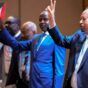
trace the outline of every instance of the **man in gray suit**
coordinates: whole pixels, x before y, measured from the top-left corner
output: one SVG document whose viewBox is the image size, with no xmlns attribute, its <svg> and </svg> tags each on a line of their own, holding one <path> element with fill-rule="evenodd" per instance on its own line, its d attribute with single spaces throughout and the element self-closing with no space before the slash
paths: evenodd
<svg viewBox="0 0 88 88">
<path fill-rule="evenodd" d="M 49 13 L 50 27 L 51 27 L 49 31 L 48 29 L 49 32 L 56 44 L 67 48 L 70 49 L 69 59 L 67 68 L 64 82 L 63 87 L 64 88 L 88 88 L 88 69 L 87 71 L 88 67 L 88 8 L 83 11 L 81 15 L 80 25 L 80 29 L 75 33 L 71 36 L 66 36 L 61 34 L 60 29 L 59 31 L 57 25 L 56 27 L 55 16 L 54 18 L 55 14 L 54 15 L 55 11 L 56 0 L 52 1 L 54 0 L 51 0 L 51 5 L 47 7 L 47 9 Z"/>
</svg>

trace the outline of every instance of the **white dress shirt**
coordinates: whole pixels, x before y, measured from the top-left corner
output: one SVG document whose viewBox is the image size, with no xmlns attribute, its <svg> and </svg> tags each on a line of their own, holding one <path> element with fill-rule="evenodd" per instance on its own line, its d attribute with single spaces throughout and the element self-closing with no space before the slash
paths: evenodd
<svg viewBox="0 0 88 88">
<path fill-rule="evenodd" d="M 75 67 L 75 71 L 78 72 L 80 65 L 83 59 L 83 57 L 88 47 L 88 35 L 83 45 L 80 53 Z"/>
</svg>

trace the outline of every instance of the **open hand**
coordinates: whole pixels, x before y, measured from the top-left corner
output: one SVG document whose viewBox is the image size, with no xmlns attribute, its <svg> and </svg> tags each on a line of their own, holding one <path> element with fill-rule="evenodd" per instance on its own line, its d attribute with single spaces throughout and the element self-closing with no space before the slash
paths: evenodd
<svg viewBox="0 0 88 88">
<path fill-rule="evenodd" d="M 49 19 L 50 27 L 51 28 L 55 27 L 56 24 L 55 19 L 55 10 L 56 4 L 56 0 L 50 0 L 50 3 L 49 7 L 48 5 L 46 9 L 48 12 Z"/>
</svg>

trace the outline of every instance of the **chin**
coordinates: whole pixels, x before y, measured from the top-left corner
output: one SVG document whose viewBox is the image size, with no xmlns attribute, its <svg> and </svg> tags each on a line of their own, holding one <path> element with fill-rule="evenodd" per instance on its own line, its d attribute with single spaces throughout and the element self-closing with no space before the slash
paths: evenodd
<svg viewBox="0 0 88 88">
<path fill-rule="evenodd" d="M 43 31 L 46 31 L 48 29 L 45 27 L 41 27 L 42 32 Z"/>
<path fill-rule="evenodd" d="M 80 26 L 82 32 L 83 31 L 84 32 L 85 31 L 84 27 Z"/>
<path fill-rule="evenodd" d="M 84 32 L 83 28 L 81 28 L 81 31 Z"/>
</svg>

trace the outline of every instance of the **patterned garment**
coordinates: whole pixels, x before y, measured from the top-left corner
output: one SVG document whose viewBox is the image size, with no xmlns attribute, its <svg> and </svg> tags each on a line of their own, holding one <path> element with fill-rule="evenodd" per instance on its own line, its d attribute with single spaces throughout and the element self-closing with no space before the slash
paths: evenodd
<svg viewBox="0 0 88 88">
<path fill-rule="evenodd" d="M 8 74 L 10 66 L 12 54 L 12 48 L 6 45 L 4 45 L 4 61 L 5 69 L 5 73 Z"/>
<path fill-rule="evenodd" d="M 20 57 L 19 60 L 19 66 L 18 64 L 19 68 L 18 66 L 19 70 L 20 78 L 23 79 L 29 80 L 30 68 L 30 64 L 31 60 L 30 57 L 31 59 L 30 52 L 31 51 L 23 51 L 25 52 L 21 52 L 19 56 Z"/>
</svg>

